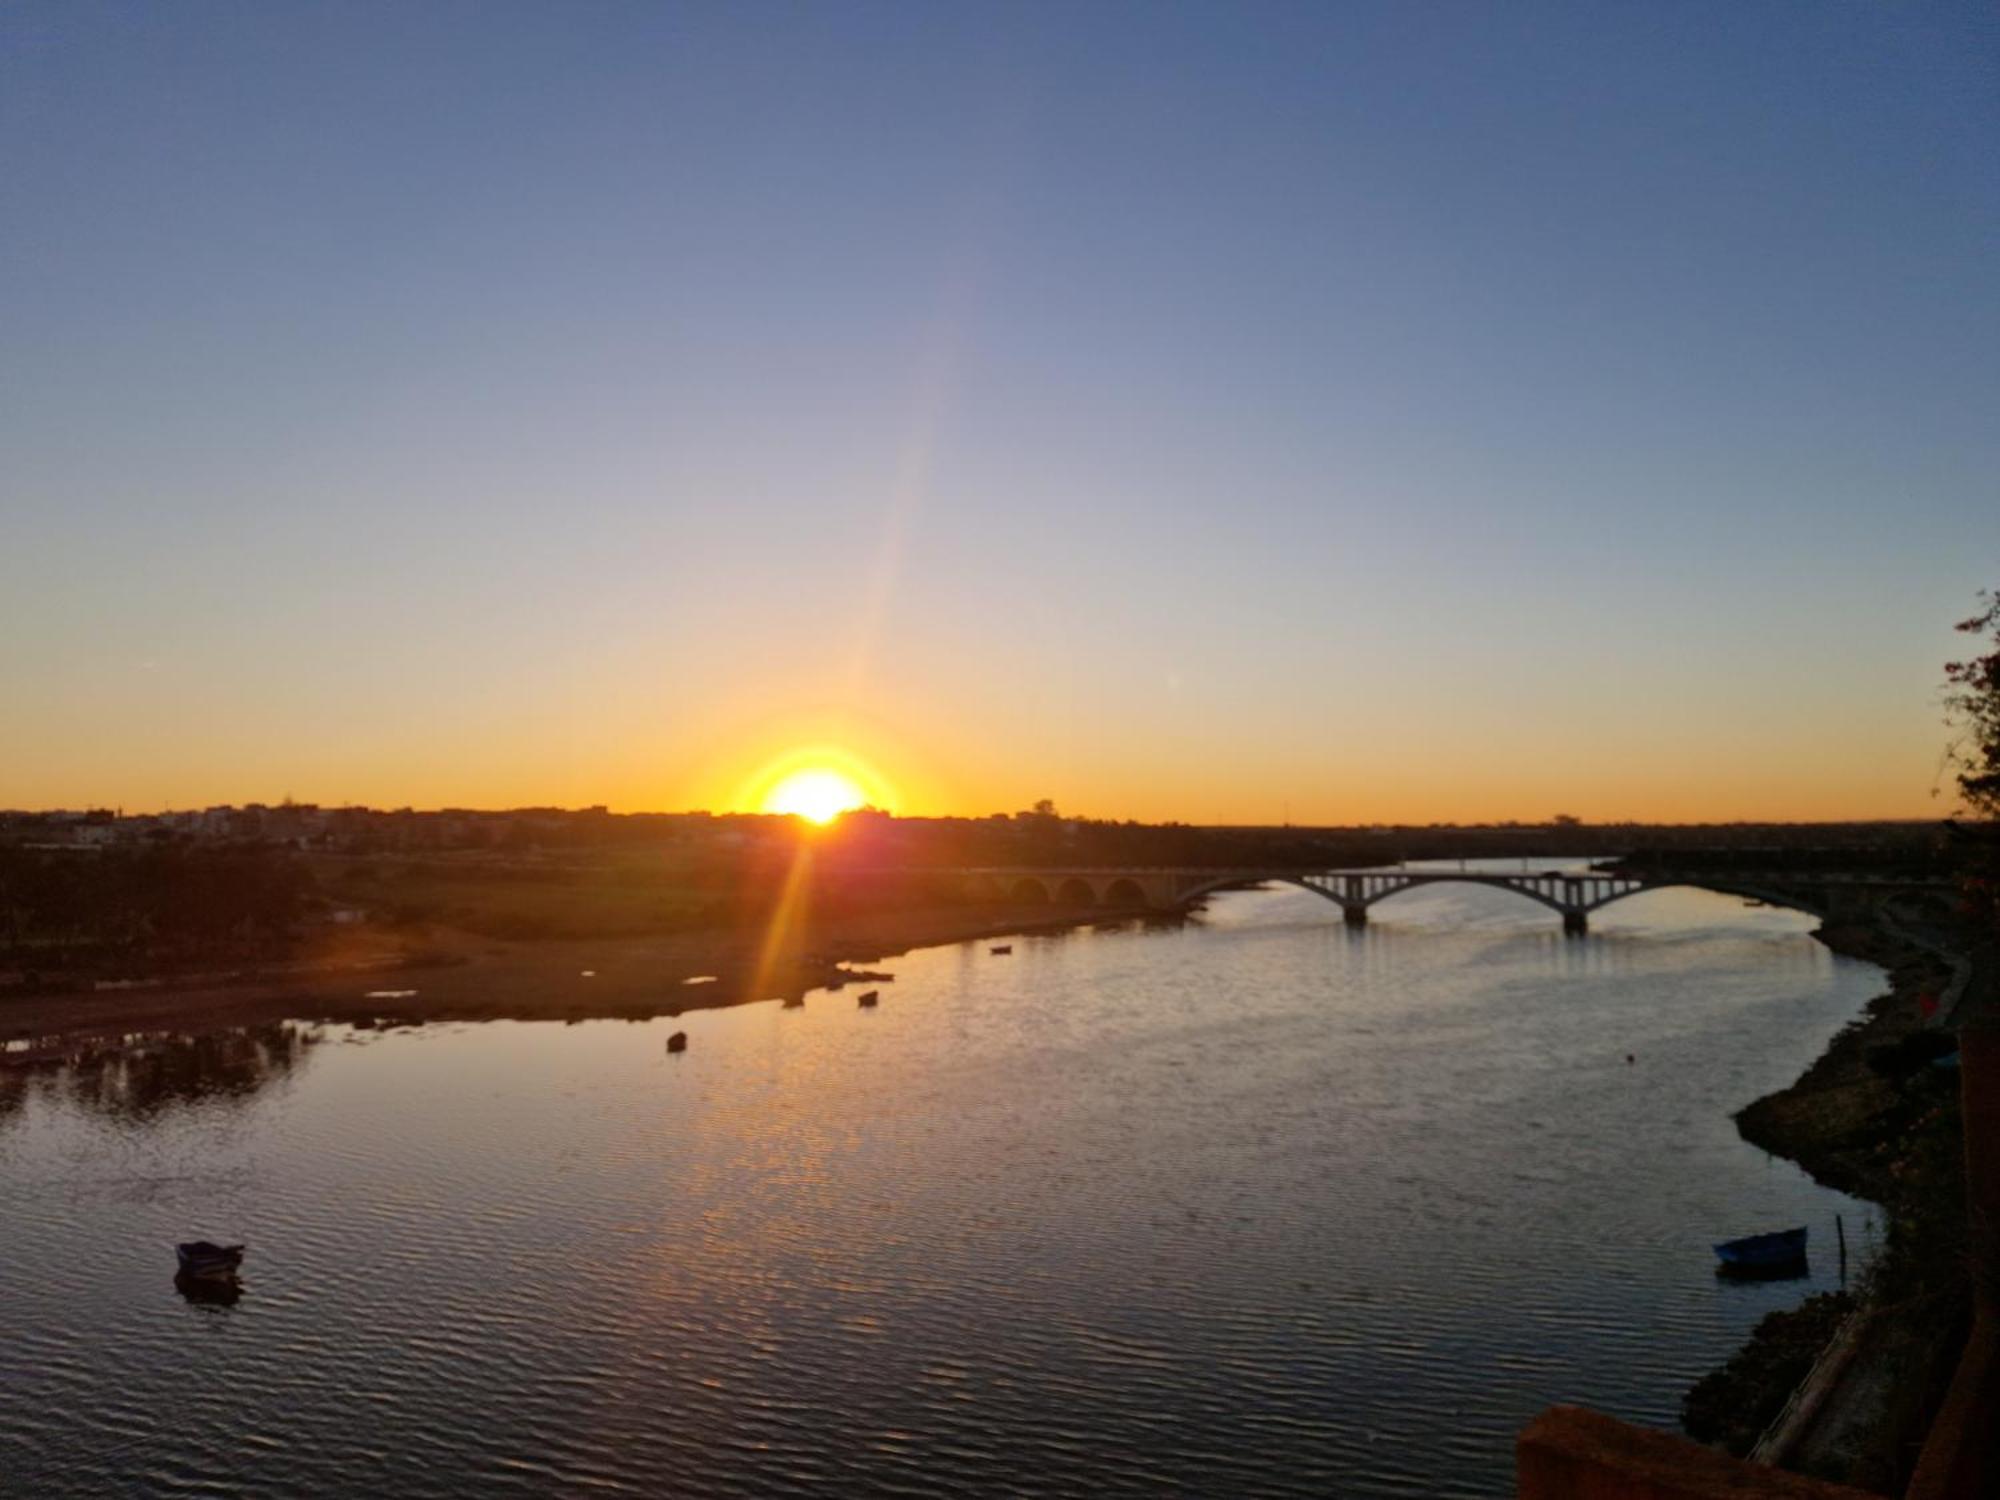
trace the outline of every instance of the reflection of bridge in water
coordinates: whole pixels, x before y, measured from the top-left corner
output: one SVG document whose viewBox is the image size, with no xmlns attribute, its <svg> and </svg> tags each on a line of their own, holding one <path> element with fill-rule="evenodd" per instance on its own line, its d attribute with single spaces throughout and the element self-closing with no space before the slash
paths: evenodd
<svg viewBox="0 0 2000 1500">
<path fill-rule="evenodd" d="M 1649 870 L 1643 872 L 1559 871 L 1505 873 L 1462 870 L 1159 867 L 1037 868 L 996 867 L 956 870 L 971 896 L 1018 903 L 1167 911 L 1185 909 L 1213 892 L 1283 883 L 1299 886 L 1339 905 L 1348 926 L 1365 926 L 1370 906 L 1407 890 L 1434 884 L 1473 884 L 1509 890 L 1560 913 L 1566 933 L 1585 934 L 1590 912 L 1635 895 L 1675 887 L 1691 887 L 1829 917 L 1872 905 L 1891 895 L 1951 891 L 1949 882 L 1889 879 L 1821 872 Z"/>
</svg>

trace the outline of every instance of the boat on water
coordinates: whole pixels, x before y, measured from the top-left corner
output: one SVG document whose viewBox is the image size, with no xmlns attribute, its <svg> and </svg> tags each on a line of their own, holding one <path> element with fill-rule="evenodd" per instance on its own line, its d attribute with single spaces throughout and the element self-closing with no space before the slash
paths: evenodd
<svg viewBox="0 0 2000 1500">
<path fill-rule="evenodd" d="M 1804 1225 L 1792 1229 L 1750 1236 L 1714 1244 L 1713 1249 L 1723 1269 L 1727 1271 L 1753 1273 L 1790 1269 L 1802 1265 L 1805 1259 L 1808 1231 Z"/>
<path fill-rule="evenodd" d="M 176 1251 L 180 1273 L 190 1277 L 222 1278 L 233 1277 L 242 1262 L 245 1247 L 241 1244 L 225 1246 L 203 1240 L 176 1244 Z"/>
<path fill-rule="evenodd" d="M 990 953 L 994 956 L 1004 956 L 1012 953 L 1012 945 L 995 945 L 990 948 Z"/>
</svg>

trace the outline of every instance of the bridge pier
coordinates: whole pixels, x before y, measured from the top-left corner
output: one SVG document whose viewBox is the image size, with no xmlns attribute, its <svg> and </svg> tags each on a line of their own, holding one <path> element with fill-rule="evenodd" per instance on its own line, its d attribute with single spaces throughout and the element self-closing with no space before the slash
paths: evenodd
<svg viewBox="0 0 2000 1500">
<path fill-rule="evenodd" d="M 1350 928 L 1362 928 L 1368 925 L 1368 912 L 1366 903 L 1352 903 L 1342 902 L 1343 922 Z"/>
<path fill-rule="evenodd" d="M 1582 910 L 1564 910 L 1563 915 L 1563 929 L 1566 935 L 1575 936 L 1587 935 L 1588 930 L 1588 921 L 1586 912 Z"/>
</svg>

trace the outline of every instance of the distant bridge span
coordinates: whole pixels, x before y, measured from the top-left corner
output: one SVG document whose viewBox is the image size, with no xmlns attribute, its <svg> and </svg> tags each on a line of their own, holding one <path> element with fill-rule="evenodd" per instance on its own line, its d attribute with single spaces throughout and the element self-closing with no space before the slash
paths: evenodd
<svg viewBox="0 0 2000 1500">
<path fill-rule="evenodd" d="M 1509 890 L 1560 913 L 1566 933 L 1585 934 L 1590 912 L 1637 894 L 1674 887 L 1693 887 L 1795 909 L 1825 918 L 1855 905 L 1873 903 L 1893 894 L 1952 889 L 1949 883 L 1801 872 L 1649 871 L 1643 874 L 1544 871 L 1511 873 L 1389 868 L 1357 869 L 1280 869 L 1195 867 L 1065 868 L 989 867 L 955 871 L 973 896 L 1021 903 L 1159 910 L 1183 909 L 1216 891 L 1279 883 L 1296 885 L 1339 905 L 1348 926 L 1366 926 L 1368 909 L 1379 901 L 1420 886 L 1449 883 L 1481 885 Z"/>
</svg>

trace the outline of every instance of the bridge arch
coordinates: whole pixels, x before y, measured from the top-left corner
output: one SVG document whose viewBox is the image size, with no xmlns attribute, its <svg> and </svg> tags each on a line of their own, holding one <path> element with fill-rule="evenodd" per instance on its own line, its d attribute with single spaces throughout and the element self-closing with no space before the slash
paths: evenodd
<svg viewBox="0 0 2000 1500">
<path fill-rule="evenodd" d="M 1060 903 L 1075 905 L 1096 905 L 1096 892 L 1088 881 L 1072 876 L 1061 881 L 1054 898 Z"/>
<path fill-rule="evenodd" d="M 1251 888 L 1262 885 L 1283 883 L 1292 885 L 1334 901 L 1340 899 L 1331 892 L 1313 885 L 1296 873 L 1277 871 L 1234 873 L 1210 880 L 1176 893 L 1174 899 L 1177 904 L 1188 905 L 1208 895 L 1222 890 Z"/>
<path fill-rule="evenodd" d="M 1565 915 L 1574 909 L 1532 887 L 1512 884 L 1499 877 L 1482 878 L 1470 873 L 1446 872 L 1427 873 L 1401 878 L 1365 898 L 1364 904 L 1370 907 L 1411 890 L 1430 885 L 1465 884 L 1505 890 Z"/>
<path fill-rule="evenodd" d="M 1447 875 L 1435 879 L 1411 883 L 1401 889 L 1410 889 L 1419 884 L 1481 884 L 1506 890 L 1542 905 L 1551 910 L 1564 914 L 1572 909 L 1561 901 L 1554 899 L 1531 887 L 1508 884 L 1498 881 L 1481 881 L 1462 879 Z M 1392 891 L 1385 894 L 1397 894 L 1401 891 Z"/>
<path fill-rule="evenodd" d="M 1727 896 L 1822 917 L 1826 915 L 1822 907 L 1811 904 L 1796 894 L 1719 881 L 1709 882 L 1686 878 L 1670 878 L 1617 891 L 1581 906 L 1584 911 L 1595 911 L 1617 902 L 1666 890 L 1685 889 Z"/>
<path fill-rule="evenodd" d="M 1045 904 L 1049 902 L 1050 896 L 1047 886 L 1039 879 L 1032 877 L 1024 877 L 1014 881 L 1008 891 L 1009 899 L 1020 904 Z"/>
<path fill-rule="evenodd" d="M 1106 887 L 1102 898 L 1103 904 L 1117 906 L 1141 906 L 1150 904 L 1147 894 L 1138 882 L 1128 877 L 1121 877 L 1111 881 Z"/>
</svg>

